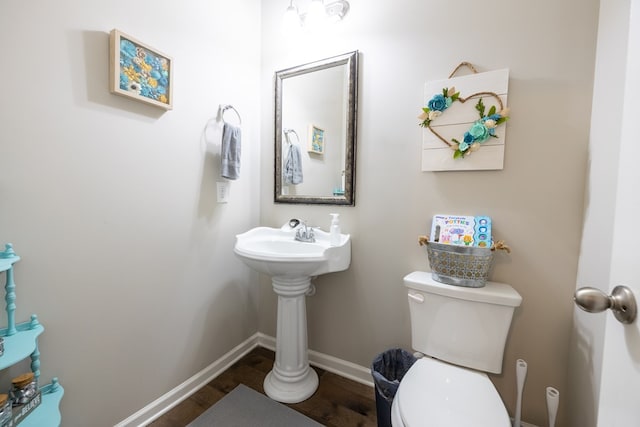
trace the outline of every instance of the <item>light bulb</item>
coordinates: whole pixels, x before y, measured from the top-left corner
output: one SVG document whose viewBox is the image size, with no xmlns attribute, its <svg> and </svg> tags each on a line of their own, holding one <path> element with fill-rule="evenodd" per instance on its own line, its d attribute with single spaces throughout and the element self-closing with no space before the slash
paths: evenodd
<svg viewBox="0 0 640 427">
<path fill-rule="evenodd" d="M 310 5 L 307 13 L 305 19 L 305 25 L 310 29 L 315 29 L 321 26 L 325 23 L 326 17 L 326 13 L 324 5 L 323 0 L 313 0 Z"/>
<path fill-rule="evenodd" d="M 291 2 L 284 15 L 282 24 L 283 30 L 286 34 L 291 34 L 295 33 L 300 30 L 301 24 L 300 17 L 298 13 L 298 9 L 293 5 L 293 2 Z"/>
</svg>

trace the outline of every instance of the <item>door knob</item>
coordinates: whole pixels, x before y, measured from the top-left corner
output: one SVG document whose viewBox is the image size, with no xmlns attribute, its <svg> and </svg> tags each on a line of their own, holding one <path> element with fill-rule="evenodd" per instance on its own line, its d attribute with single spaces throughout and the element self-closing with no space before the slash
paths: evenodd
<svg viewBox="0 0 640 427">
<path fill-rule="evenodd" d="M 616 286 L 612 291 L 611 295 L 607 295 L 599 289 L 591 287 L 585 287 L 577 289 L 574 295 L 574 301 L 578 307 L 585 311 L 593 313 L 601 312 L 607 309 L 611 309 L 616 319 L 622 323 L 629 324 L 635 320 L 637 313 L 637 304 L 633 292 L 626 286 Z"/>
</svg>

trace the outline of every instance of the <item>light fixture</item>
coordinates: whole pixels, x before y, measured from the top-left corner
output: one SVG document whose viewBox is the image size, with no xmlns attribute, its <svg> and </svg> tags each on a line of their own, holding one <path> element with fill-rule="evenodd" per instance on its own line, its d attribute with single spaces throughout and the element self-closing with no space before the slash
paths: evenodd
<svg viewBox="0 0 640 427">
<path fill-rule="evenodd" d="M 324 5 L 323 0 L 312 0 L 309 6 L 308 11 L 304 19 L 304 25 L 311 30 L 315 30 L 319 28 L 324 24 L 327 17 Z"/>
<path fill-rule="evenodd" d="M 348 0 L 336 0 L 326 3 L 322 0 L 312 0 L 306 13 L 300 13 L 292 0 L 290 0 L 289 8 L 288 6 L 283 17 L 283 27 L 288 31 L 292 31 L 304 25 L 306 27 L 310 29 L 314 29 L 322 26 L 327 21 L 335 22 L 343 19 L 349 10 L 350 6 Z"/>
<path fill-rule="evenodd" d="M 329 20 L 334 22 L 337 21 L 342 20 L 349 10 L 350 5 L 347 0 L 340 0 L 338 1 L 332 1 L 325 5 L 325 10 Z"/>
<path fill-rule="evenodd" d="M 301 20 L 298 11 L 297 7 L 293 5 L 293 0 L 291 0 L 289 6 L 285 12 L 283 19 L 283 28 L 285 32 L 290 34 L 300 30 L 301 26 Z"/>
</svg>

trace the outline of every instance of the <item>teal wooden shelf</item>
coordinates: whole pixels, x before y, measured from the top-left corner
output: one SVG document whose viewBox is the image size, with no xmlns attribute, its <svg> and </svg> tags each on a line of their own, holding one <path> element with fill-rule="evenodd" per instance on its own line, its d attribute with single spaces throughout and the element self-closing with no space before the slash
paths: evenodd
<svg viewBox="0 0 640 427">
<path fill-rule="evenodd" d="M 59 427 L 61 424 L 61 416 L 59 406 L 64 393 L 64 389 L 58 382 L 55 377 L 51 383 L 46 385 L 40 389 L 42 400 L 41 404 L 18 425 L 24 427 Z"/>
<path fill-rule="evenodd" d="M 12 267 L 14 263 L 20 260 L 20 257 L 16 256 L 12 256 L 7 258 L 2 258 L 2 256 L 0 255 L 0 272 L 2 272 L 6 271 Z M 5 253 L 4 252 L 0 252 L 0 254 L 1 254 Z"/>
<path fill-rule="evenodd" d="M 0 272 L 7 271 L 12 267 L 14 263 L 19 261 L 20 257 L 16 255 L 11 244 L 5 244 L 5 251 L 0 251 Z"/>
<path fill-rule="evenodd" d="M 38 323 L 30 322 L 26 322 L 17 326 L 17 331 L 14 335 L 6 336 L 7 328 L 0 330 L 0 335 L 4 340 L 5 353 L 0 357 L 0 370 L 7 368 L 33 354 L 37 348 L 37 337 L 44 331 L 44 327 Z M 37 320 L 35 315 L 31 318 Z"/>
<path fill-rule="evenodd" d="M 31 362 L 31 368 L 37 380 L 40 376 L 40 353 L 38 347 L 38 338 L 45 328 L 39 323 L 37 315 L 33 314 L 30 321 L 19 324 L 15 323 L 16 298 L 13 265 L 21 258 L 14 253 L 12 244 L 5 244 L 5 251 L 0 251 L 0 273 L 4 272 L 6 276 L 5 293 L 7 320 L 7 327 L 0 329 L 0 336 L 4 341 L 4 353 L 0 358 L 0 370 L 5 369 L 30 356 Z M 59 427 L 61 423 L 61 415 L 59 407 L 64 391 L 57 378 L 53 378 L 51 383 L 40 388 L 42 402 L 23 418 L 19 425 L 23 427 Z"/>
</svg>

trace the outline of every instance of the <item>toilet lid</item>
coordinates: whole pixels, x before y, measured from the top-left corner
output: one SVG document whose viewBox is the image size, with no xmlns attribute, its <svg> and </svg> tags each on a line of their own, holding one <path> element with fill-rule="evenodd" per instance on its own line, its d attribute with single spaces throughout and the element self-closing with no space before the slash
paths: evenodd
<svg viewBox="0 0 640 427">
<path fill-rule="evenodd" d="M 397 405 L 405 426 L 417 426 L 442 427 L 448 426 L 507 427 L 511 425 L 507 411 L 497 391 L 486 374 L 453 365 L 427 357 L 417 360 L 402 379 L 394 400 Z"/>
</svg>

